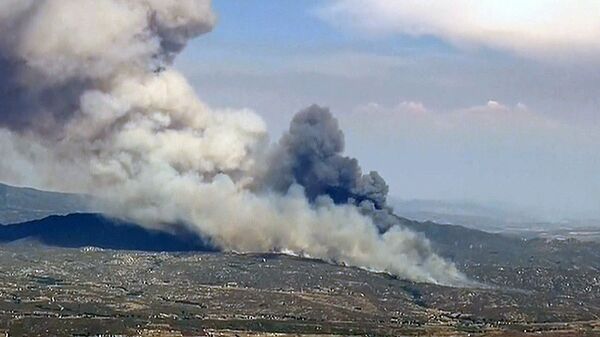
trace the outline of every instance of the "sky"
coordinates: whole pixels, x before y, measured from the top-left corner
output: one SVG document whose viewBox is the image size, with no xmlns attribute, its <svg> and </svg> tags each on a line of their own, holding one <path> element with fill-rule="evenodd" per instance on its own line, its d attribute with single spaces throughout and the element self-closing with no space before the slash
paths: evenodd
<svg viewBox="0 0 600 337">
<path fill-rule="evenodd" d="M 185 73 L 202 99 L 215 107 L 249 108 L 261 115 L 270 127 L 273 142 L 286 129 L 294 113 L 313 103 L 329 107 L 339 120 L 346 133 L 346 153 L 359 159 L 365 171 L 378 170 L 390 185 L 390 194 L 401 199 L 457 200 L 530 209 L 547 218 L 600 218 L 600 113 L 600 1 L 543 0 L 472 1 L 396 0 L 253 0 L 235 1 L 220 0 L 212 2 L 219 19 L 213 33 L 195 39 L 177 60 L 176 67 Z"/>
</svg>

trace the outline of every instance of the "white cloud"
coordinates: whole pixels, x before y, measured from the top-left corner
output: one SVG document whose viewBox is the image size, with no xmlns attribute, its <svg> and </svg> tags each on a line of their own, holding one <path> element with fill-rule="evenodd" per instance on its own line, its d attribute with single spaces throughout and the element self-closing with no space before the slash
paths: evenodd
<svg viewBox="0 0 600 337">
<path fill-rule="evenodd" d="M 475 134 L 483 134 L 488 137 L 495 136 L 502 138 L 509 136 L 523 135 L 530 137 L 540 134 L 554 134 L 558 131 L 566 131 L 570 126 L 531 110 L 524 103 L 518 103 L 513 106 L 506 105 L 494 100 L 490 100 L 484 104 L 448 111 L 435 111 L 427 108 L 422 102 L 404 101 L 393 107 L 387 107 L 376 103 L 372 103 L 356 108 L 354 112 L 344 118 L 351 128 L 360 132 L 382 134 L 388 133 L 396 136 L 433 135 L 458 136 L 462 137 Z"/>
<path fill-rule="evenodd" d="M 376 168 L 390 184 L 392 194 L 407 198 L 473 200 L 484 202 L 500 202 L 526 207 L 550 217 L 599 217 L 600 184 L 596 175 L 600 167 L 600 155 L 594 150 L 600 142 L 600 126 L 593 123 L 586 124 L 556 119 L 520 103 L 507 104 L 492 100 L 483 104 L 455 109 L 435 109 L 414 101 L 405 101 L 393 106 L 373 103 L 356 108 L 352 113 L 340 116 L 340 120 L 347 136 L 348 153 L 361 159 L 367 169 Z"/>
<path fill-rule="evenodd" d="M 600 53 L 600 1 L 590 0 L 476 0 L 456 0 L 452 1 L 440 0 L 336 0 L 317 11 L 320 17 L 340 27 L 351 28 L 367 34 L 397 34 L 411 36 L 434 36 L 460 47 L 475 47 L 480 46 L 509 51 L 527 57 L 546 59 L 569 59 L 573 57 L 592 57 Z"/>
</svg>

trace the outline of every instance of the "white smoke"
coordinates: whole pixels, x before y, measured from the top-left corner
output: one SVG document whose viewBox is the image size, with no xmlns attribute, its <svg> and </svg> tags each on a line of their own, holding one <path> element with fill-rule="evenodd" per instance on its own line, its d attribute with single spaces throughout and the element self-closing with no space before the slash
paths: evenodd
<svg viewBox="0 0 600 337">
<path fill-rule="evenodd" d="M 390 273 L 414 280 L 458 285 L 465 279 L 454 266 L 434 254 L 427 240 L 397 226 L 382 235 L 370 217 L 364 216 L 354 204 L 336 205 L 327 195 L 308 199 L 300 185 L 294 183 L 284 191 L 256 187 L 257 182 L 264 181 L 264 162 L 272 157 L 264 121 L 250 110 L 213 110 L 200 101 L 184 77 L 169 65 L 188 39 L 209 31 L 216 21 L 208 0 L 4 0 L 0 5 L 0 105 L 0 148 L 3 159 L 0 163 L 0 179 L 92 194 L 107 200 L 107 212 L 111 215 L 135 221 L 143 225 L 169 230 L 169 224 L 185 224 L 221 249 L 243 252 L 285 251 Z"/>
</svg>

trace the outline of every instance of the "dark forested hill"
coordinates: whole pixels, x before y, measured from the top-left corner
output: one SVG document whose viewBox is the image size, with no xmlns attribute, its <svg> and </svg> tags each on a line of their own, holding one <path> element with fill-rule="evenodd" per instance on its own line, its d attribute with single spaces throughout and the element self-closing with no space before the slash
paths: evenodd
<svg viewBox="0 0 600 337">
<path fill-rule="evenodd" d="M 96 214 L 73 214 L 65 216 L 51 216 L 44 219 L 18 224 L 0 226 L 0 242 L 9 242 L 26 239 L 38 241 L 47 245 L 73 248 L 90 246 L 109 249 L 152 251 L 202 251 L 214 249 L 197 235 L 182 228 L 178 229 L 176 234 L 147 229 L 133 224 L 110 219 Z"/>
</svg>

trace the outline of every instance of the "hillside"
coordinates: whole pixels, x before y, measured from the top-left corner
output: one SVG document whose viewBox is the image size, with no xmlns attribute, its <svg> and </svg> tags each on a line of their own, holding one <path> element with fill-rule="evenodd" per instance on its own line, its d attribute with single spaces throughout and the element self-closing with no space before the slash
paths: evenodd
<svg viewBox="0 0 600 337">
<path fill-rule="evenodd" d="M 460 266 L 482 264 L 493 266 L 509 263 L 516 267 L 542 266 L 546 267 L 589 266 L 600 269 L 600 251 L 595 243 L 572 240 L 557 240 L 533 239 L 527 240 L 500 234 L 489 233 L 454 225 L 442 225 L 430 222 L 420 222 L 399 218 L 400 224 L 423 235 L 430 240 L 435 251 L 443 257 L 456 263 Z M 71 248 L 91 246 L 103 248 L 122 250 L 157 251 L 198 251 L 215 250 L 194 233 L 186 230 L 182 227 L 177 227 L 176 233 L 168 233 L 147 229 L 134 224 L 107 218 L 101 215 L 81 213 L 64 216 L 51 216 L 43 219 L 12 225 L 0 226 L 0 242 L 11 242 L 26 239 L 34 240 L 51 246 Z"/>
<path fill-rule="evenodd" d="M 422 234 L 430 240 L 436 252 L 442 256 L 459 264 L 477 264 L 500 265 L 508 263 L 516 267 L 542 266 L 547 267 L 562 267 L 587 265 L 600 269 L 600 251 L 597 243 L 579 241 L 574 239 L 564 240 L 549 240 L 541 238 L 524 239 L 507 235 L 486 232 L 455 225 L 443 225 L 430 222 L 420 222 L 399 218 L 403 226 Z"/>
<path fill-rule="evenodd" d="M 177 233 L 173 234 L 144 228 L 136 225 L 106 218 L 96 214 L 74 214 L 65 216 L 52 216 L 39 220 L 18 224 L 0 226 L 0 242 L 11 242 L 21 240 L 34 240 L 50 246 L 73 248 L 87 247 L 91 246 L 101 248 L 121 250 L 156 251 L 201 251 L 214 250 L 195 234 L 189 232 L 182 228 L 177 229 Z"/>
<path fill-rule="evenodd" d="M 44 218 L 51 215 L 63 215 L 73 213 L 89 211 L 89 198 L 81 195 L 51 192 L 41 191 L 36 189 L 15 187 L 3 184 L 0 184 L 0 223 L 5 224 L 17 223 L 40 219 Z"/>
</svg>

